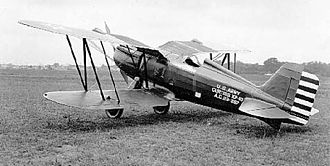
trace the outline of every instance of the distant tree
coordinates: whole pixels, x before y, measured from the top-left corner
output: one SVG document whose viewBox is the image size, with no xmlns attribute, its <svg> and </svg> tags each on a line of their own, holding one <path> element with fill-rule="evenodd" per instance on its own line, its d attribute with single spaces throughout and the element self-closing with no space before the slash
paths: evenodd
<svg viewBox="0 0 330 166">
<path fill-rule="evenodd" d="M 323 62 L 318 62 L 314 61 L 314 62 L 303 63 L 304 66 L 306 71 L 307 71 L 314 74 L 325 76 L 330 76 L 330 64 L 322 63 Z"/>
<path fill-rule="evenodd" d="M 285 63 L 281 62 L 280 62 L 276 59 L 278 58 L 270 58 L 264 61 L 264 68 L 265 72 L 269 73 L 273 73 L 281 67 L 279 66 L 281 66 Z"/>
<path fill-rule="evenodd" d="M 47 65 L 45 66 L 46 70 L 54 70 L 51 65 Z"/>
<path fill-rule="evenodd" d="M 99 69 L 102 70 L 108 70 L 107 66 L 103 64 L 102 64 Z"/>
<path fill-rule="evenodd" d="M 60 64 L 58 63 L 54 63 L 53 66 L 54 67 L 56 68 L 60 66 Z"/>
<path fill-rule="evenodd" d="M 265 71 L 263 70 L 263 66 L 256 63 L 257 64 L 242 63 L 244 62 L 238 61 L 237 60 L 236 67 L 236 72 L 240 74 L 265 74 Z"/>
</svg>

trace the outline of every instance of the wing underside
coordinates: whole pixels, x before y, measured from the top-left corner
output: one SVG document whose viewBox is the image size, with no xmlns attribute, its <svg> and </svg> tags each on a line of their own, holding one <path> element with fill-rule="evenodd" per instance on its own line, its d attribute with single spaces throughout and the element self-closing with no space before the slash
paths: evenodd
<svg viewBox="0 0 330 166">
<path fill-rule="evenodd" d="M 103 92 L 107 100 L 103 100 L 100 96 L 99 91 L 96 90 L 92 91 L 63 91 L 49 92 L 44 94 L 44 97 L 50 100 L 63 105 L 75 107 L 85 109 L 116 109 L 123 108 L 124 105 L 143 106 L 164 106 L 168 104 L 169 100 L 173 100 L 173 96 L 171 93 L 160 91 L 157 89 L 150 90 L 140 89 L 130 89 L 126 90 L 117 90 L 120 97 L 120 102 L 119 104 L 114 90 L 104 90 Z"/>
</svg>

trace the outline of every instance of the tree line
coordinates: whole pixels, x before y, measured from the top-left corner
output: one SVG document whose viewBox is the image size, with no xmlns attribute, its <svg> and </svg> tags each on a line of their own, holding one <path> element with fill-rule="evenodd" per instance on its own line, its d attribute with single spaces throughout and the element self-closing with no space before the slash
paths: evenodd
<svg viewBox="0 0 330 166">
<path fill-rule="evenodd" d="M 240 74 L 271 74 L 277 71 L 283 64 L 288 63 L 286 62 L 281 62 L 276 58 L 269 58 L 263 62 L 263 65 L 259 65 L 258 63 L 254 64 L 244 63 L 240 61 L 237 61 L 236 66 L 236 72 Z M 312 61 L 314 62 L 303 63 L 301 64 L 305 66 L 305 71 L 321 76 L 325 76 L 330 77 L 330 64 L 320 62 Z"/>
</svg>

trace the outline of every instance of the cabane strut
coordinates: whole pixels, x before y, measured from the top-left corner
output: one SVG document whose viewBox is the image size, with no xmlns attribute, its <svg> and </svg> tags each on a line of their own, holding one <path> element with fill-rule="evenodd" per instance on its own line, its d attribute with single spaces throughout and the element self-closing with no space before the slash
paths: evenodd
<svg viewBox="0 0 330 166">
<path fill-rule="evenodd" d="M 141 81 L 142 82 L 136 84 L 135 88 L 139 89 L 143 83 L 144 80 L 145 82 L 147 90 L 148 88 L 149 90 L 148 81 L 147 64 L 146 58 L 146 54 L 143 50 L 142 53 L 142 54 L 139 58 L 137 64 L 136 64 L 134 60 L 133 55 L 130 50 L 130 48 L 127 44 L 126 46 L 127 50 L 132 60 L 133 64 L 134 65 L 136 69 L 137 75 L 140 75 L 140 72 L 143 66 L 144 68 L 145 79 Z M 142 60 L 144 61 L 142 64 Z"/>
</svg>

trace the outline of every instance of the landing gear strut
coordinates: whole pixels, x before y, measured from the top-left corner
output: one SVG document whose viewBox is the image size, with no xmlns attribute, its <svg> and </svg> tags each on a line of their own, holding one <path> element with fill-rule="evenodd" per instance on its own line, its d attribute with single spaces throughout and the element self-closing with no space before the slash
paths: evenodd
<svg viewBox="0 0 330 166">
<path fill-rule="evenodd" d="M 154 106 L 153 108 L 155 113 L 159 115 L 163 115 L 167 113 L 168 113 L 170 106 L 170 102 L 168 102 L 168 105 L 164 106 Z"/>
<path fill-rule="evenodd" d="M 123 109 L 109 109 L 105 110 L 106 115 L 111 119 L 116 119 L 120 118 L 123 113 Z"/>
</svg>

